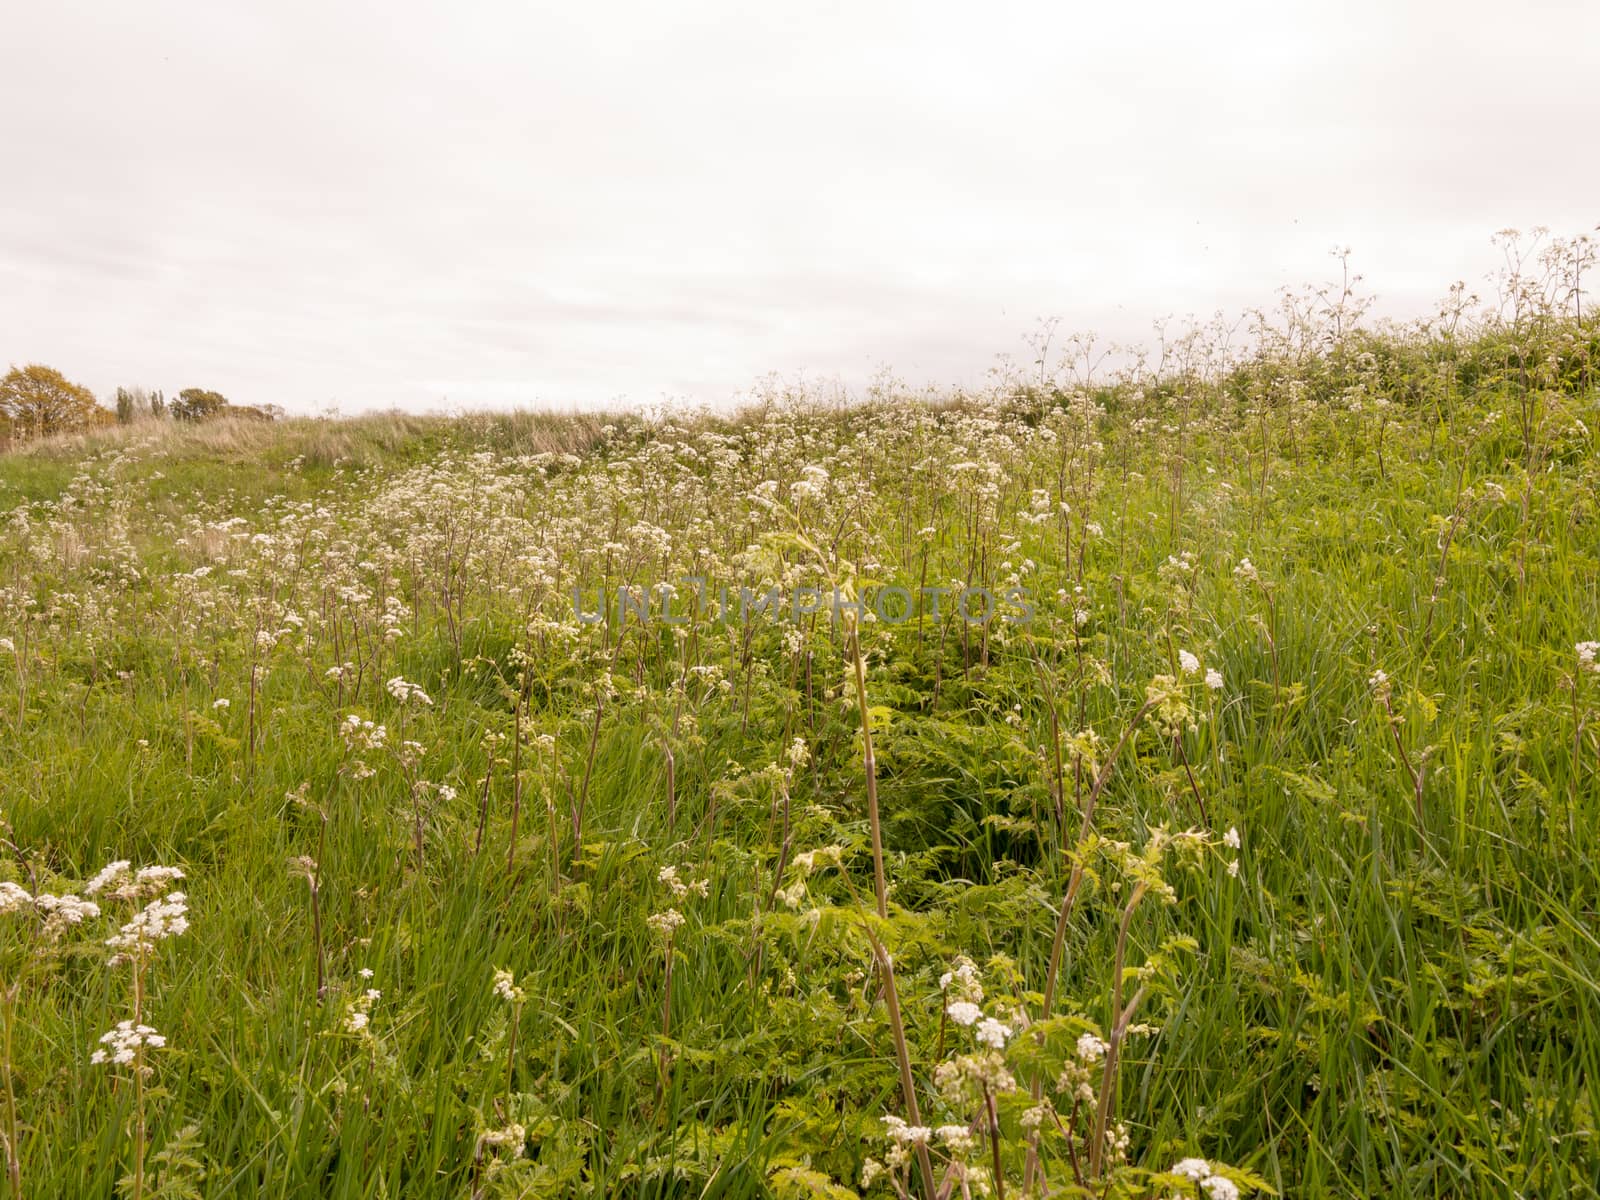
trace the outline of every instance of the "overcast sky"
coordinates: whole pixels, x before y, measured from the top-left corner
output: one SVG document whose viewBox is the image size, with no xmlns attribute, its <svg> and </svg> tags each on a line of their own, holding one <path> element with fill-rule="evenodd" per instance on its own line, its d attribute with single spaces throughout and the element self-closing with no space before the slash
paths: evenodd
<svg viewBox="0 0 1600 1200">
<path fill-rule="evenodd" d="M 1332 245 L 1347 245 L 1387 312 L 1418 315 L 1457 278 L 1480 282 L 1498 262 L 1489 237 L 1505 225 L 1581 233 L 1600 223 L 1600 2 L 1429 2 L 1048 4 L 614 3 L 63 2 L 6 3 L 0 90 L 0 365 L 44 361 L 108 397 L 118 385 L 216 388 L 238 403 L 276 403 L 294 411 L 651 402 L 668 397 L 725 404 L 767 372 L 865 381 L 884 365 L 909 382 L 981 383 L 998 353 L 1016 352 L 1041 316 L 1117 338 L 1143 338 L 1156 318 L 1268 302 L 1279 285 L 1327 279 Z"/>
</svg>

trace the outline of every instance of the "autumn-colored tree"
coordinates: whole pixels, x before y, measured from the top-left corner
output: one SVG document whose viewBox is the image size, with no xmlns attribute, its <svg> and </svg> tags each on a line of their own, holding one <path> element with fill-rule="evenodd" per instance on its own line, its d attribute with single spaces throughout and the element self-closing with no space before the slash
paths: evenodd
<svg viewBox="0 0 1600 1200">
<path fill-rule="evenodd" d="M 109 415 L 99 407 L 93 394 L 89 389 L 66 379 L 59 371 L 39 364 L 32 364 L 19 368 L 13 367 L 0 381 L 0 415 L 9 424 L 11 436 L 19 439 L 32 438 L 100 423 Z"/>
<path fill-rule="evenodd" d="M 189 421 L 201 421 L 220 414 L 229 404 L 228 400 L 218 392 L 198 388 L 189 388 L 181 391 L 176 399 L 171 402 L 170 411 L 175 419 Z"/>
</svg>

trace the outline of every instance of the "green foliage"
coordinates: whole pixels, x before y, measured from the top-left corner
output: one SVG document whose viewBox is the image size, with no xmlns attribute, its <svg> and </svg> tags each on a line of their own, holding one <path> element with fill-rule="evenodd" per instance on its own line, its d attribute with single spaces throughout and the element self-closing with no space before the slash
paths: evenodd
<svg viewBox="0 0 1600 1200">
<path fill-rule="evenodd" d="M 197 422 L 213 418 L 222 414 L 229 406 L 228 400 L 218 392 L 196 388 L 186 388 L 179 392 L 177 397 L 170 403 L 170 412 L 174 419 L 181 421 Z"/>
</svg>

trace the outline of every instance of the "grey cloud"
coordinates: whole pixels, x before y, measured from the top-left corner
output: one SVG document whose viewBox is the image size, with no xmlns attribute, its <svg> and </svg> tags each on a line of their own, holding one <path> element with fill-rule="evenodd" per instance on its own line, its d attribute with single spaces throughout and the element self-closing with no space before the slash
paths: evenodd
<svg viewBox="0 0 1600 1200">
<path fill-rule="evenodd" d="M 1514 37 L 1498 4 L 1364 1 L 1317 10 L 1249 2 L 1070 11 L 1065 6 L 628 4 L 290 4 L 238 7 L 169 0 L 131 7 L 71 0 L 26 8 L 7 20 L 15 50 L 0 77 L 0 136 L 10 168 L 0 190 L 0 361 L 46 360 L 107 394 L 120 384 L 215 387 L 238 399 L 300 409 L 534 403 L 562 406 L 673 395 L 723 404 L 765 373 L 808 371 L 861 384 L 885 363 L 914 382 L 974 383 L 1045 314 L 1119 338 L 1145 337 L 1157 316 L 1270 301 L 1275 287 L 1327 276 L 1329 246 L 1348 243 L 1386 313 L 1418 314 L 1456 278 L 1478 279 L 1496 265 L 1488 236 L 1507 223 L 1579 232 L 1600 221 L 1600 161 L 1582 153 L 1599 114 L 1586 49 L 1600 39 L 1600 8 L 1545 0 L 1520 10 Z"/>
</svg>

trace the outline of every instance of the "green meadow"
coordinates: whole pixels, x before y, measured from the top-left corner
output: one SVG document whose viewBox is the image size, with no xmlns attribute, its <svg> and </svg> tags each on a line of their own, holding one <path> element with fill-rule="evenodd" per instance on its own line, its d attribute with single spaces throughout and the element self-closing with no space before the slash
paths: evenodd
<svg viewBox="0 0 1600 1200">
<path fill-rule="evenodd" d="M 1368 329 L 1335 306 L 1285 305 L 1244 335 L 1202 326 L 1148 358 L 1101 369 L 1088 342 L 1066 342 L 971 393 L 915 394 L 888 381 L 848 406 L 773 387 L 735 413 L 135 423 L 21 446 L 0 458 L 0 884 L 4 1194 L 49 1197 L 1336 1197 L 1593 1196 L 1600 1193 L 1600 666 L 1600 337 L 1592 315 L 1547 297 L 1487 314 Z"/>
</svg>

